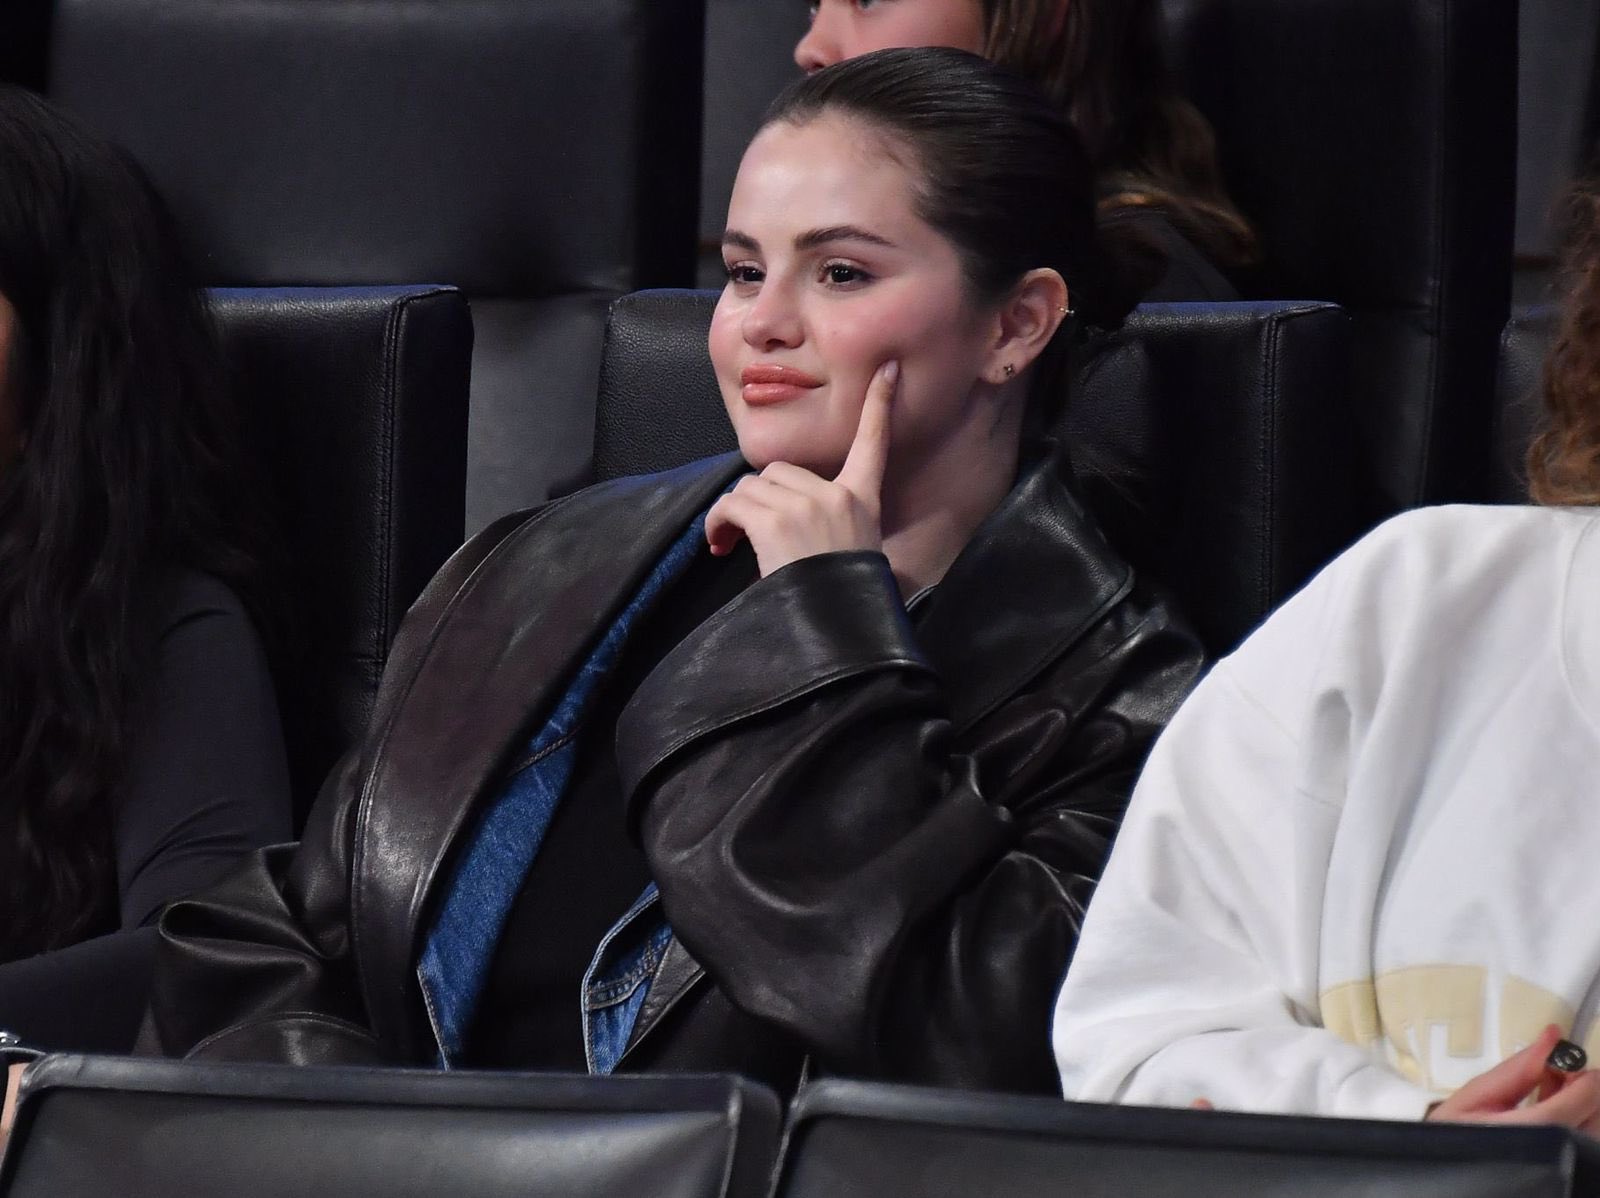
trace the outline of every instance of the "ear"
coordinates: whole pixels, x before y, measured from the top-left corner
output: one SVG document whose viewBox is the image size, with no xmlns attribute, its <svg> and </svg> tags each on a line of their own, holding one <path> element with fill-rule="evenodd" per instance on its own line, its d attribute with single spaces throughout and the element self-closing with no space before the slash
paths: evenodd
<svg viewBox="0 0 1600 1198">
<path fill-rule="evenodd" d="M 1069 305 L 1069 292 L 1062 277 L 1055 269 L 1041 268 L 1028 272 L 1000 305 L 995 315 L 995 332 L 983 373 L 984 380 L 998 386 L 1021 377 L 1045 349 L 1066 315 Z"/>
</svg>

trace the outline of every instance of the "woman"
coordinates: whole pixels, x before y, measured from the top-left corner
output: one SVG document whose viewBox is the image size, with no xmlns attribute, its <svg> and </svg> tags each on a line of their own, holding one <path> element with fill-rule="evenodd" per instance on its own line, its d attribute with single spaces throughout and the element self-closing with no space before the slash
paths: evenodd
<svg viewBox="0 0 1600 1198">
<path fill-rule="evenodd" d="M 1396 517 L 1337 560 L 1206 678 L 1156 747 L 1136 793 L 1057 1006 L 1054 1042 L 1068 1098 L 1371 1117 L 1560 1122 L 1600 1131 L 1600 1075 L 1572 1071 L 1575 1054 L 1562 1049 L 1554 1072 L 1544 1065 L 1562 1034 L 1599 1050 L 1600 950 L 1591 913 L 1600 818 L 1593 791 L 1600 711 L 1600 625 L 1593 617 L 1600 580 L 1600 341 L 1600 197 L 1582 196 L 1583 232 L 1572 261 L 1574 286 L 1544 383 L 1552 424 L 1530 454 L 1535 507 L 1444 507 Z"/>
<path fill-rule="evenodd" d="M 1096 249 L 1088 169 L 1068 126 L 1024 85 L 969 54 L 930 49 L 874 55 L 806 78 L 779 99 L 740 169 L 724 241 L 728 274 L 709 349 L 742 452 L 656 476 L 605 484 L 493 525 L 449 562 L 410 614 L 393 650 L 368 741 L 330 779 L 298 852 L 271 850 L 215 891 L 170 909 L 146 1043 L 151 1049 L 217 1058 L 521 1067 L 735 1070 L 792 1088 L 807 1056 L 821 1069 L 977 1086 L 1053 1088 L 1043 1051 L 1050 1003 L 1081 909 L 1147 744 L 1201 668 L 1196 640 L 1105 546 L 1074 500 L 1057 459 L 1024 447 L 1025 409 L 1057 402 L 1068 302 L 1086 319 L 1116 319 L 1129 304 Z"/>
<path fill-rule="evenodd" d="M 1167 254 L 1168 268 L 1141 298 L 1154 301 L 1225 301 L 1239 298 L 1226 273 L 1252 264 L 1258 255 L 1254 232 L 1226 194 L 1210 126 L 1194 106 L 1179 93 L 1165 65 L 1158 0 L 809 0 L 812 28 L 796 47 L 795 61 L 808 72 L 863 53 L 892 46 L 944 45 L 978 52 L 1032 80 L 1072 119 L 1094 165 L 1101 214 L 1108 223 L 1128 225 Z"/>
<path fill-rule="evenodd" d="M 187 285 L 169 220 L 139 171 L 120 153 L 22 89 L 0 87 L 0 1027 L 48 1047 L 127 1052 L 138 1029 L 160 908 L 179 895 L 211 885 L 239 856 L 289 834 L 288 782 L 273 693 L 254 628 L 239 595 L 255 595 L 256 552 L 234 483 L 233 432 L 202 300 Z"/>
</svg>

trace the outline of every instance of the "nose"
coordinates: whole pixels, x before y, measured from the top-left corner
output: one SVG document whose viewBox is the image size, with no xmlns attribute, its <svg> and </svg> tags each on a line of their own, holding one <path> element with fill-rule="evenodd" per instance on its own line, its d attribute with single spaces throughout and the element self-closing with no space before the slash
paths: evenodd
<svg viewBox="0 0 1600 1198">
<path fill-rule="evenodd" d="M 796 348 L 804 339 L 803 323 L 796 304 L 787 287 L 769 277 L 745 310 L 741 328 L 743 338 L 747 345 L 761 352 Z"/>
<path fill-rule="evenodd" d="M 837 0 L 819 0 L 809 31 L 796 45 L 794 59 L 798 66 L 808 74 L 838 62 L 844 58 L 837 28 Z"/>
</svg>

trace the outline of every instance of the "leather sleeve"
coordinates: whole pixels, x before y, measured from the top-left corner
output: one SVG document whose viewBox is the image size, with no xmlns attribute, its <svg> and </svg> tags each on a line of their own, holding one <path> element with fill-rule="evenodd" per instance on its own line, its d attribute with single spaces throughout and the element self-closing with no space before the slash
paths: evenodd
<svg viewBox="0 0 1600 1198">
<path fill-rule="evenodd" d="M 1088 899 L 1149 744 L 1199 674 L 1203 655 L 1193 636 L 1137 587 L 974 729 L 953 729 L 941 681 L 921 658 L 881 554 L 832 554 L 798 561 L 752 587 L 669 654 L 632 700 L 619 725 L 618 753 L 630 806 L 676 934 L 736 1006 L 801 1038 L 830 1072 L 969 1087 L 1055 1091 L 1058 1085 L 1049 1044 L 1050 1014 Z"/>
<path fill-rule="evenodd" d="M 436 624 L 466 579 L 526 514 L 516 514 L 491 525 L 454 555 L 427 587 L 402 624 L 387 662 L 366 746 L 351 749 L 326 781 L 298 845 L 286 844 L 259 851 L 212 889 L 169 906 L 163 914 L 150 1002 L 137 1046 L 142 1053 L 298 1063 L 378 1063 L 387 1055 L 368 1024 L 353 948 L 350 912 L 351 864 L 368 756 L 407 689 Z"/>
</svg>

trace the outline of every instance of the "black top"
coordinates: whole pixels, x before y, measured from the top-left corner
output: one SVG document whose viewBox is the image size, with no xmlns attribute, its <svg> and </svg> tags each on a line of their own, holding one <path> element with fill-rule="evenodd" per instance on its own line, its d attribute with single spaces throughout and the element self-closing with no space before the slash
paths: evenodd
<svg viewBox="0 0 1600 1198">
<path fill-rule="evenodd" d="M 1164 272 L 1142 298 L 1141 302 L 1225 302 L 1239 300 L 1239 293 L 1224 273 L 1159 210 L 1140 207 L 1118 208 L 1106 216 L 1105 223 L 1111 226 L 1122 224 L 1135 228 L 1166 254 L 1167 262 Z"/>
<path fill-rule="evenodd" d="M 210 886 L 242 855 L 262 845 L 291 839 L 289 781 L 274 692 L 260 641 L 237 596 L 220 580 L 184 571 L 167 578 L 153 673 L 137 699 L 144 719 L 133 746 L 125 789 L 117 809 L 114 843 L 119 901 L 119 929 L 64 949 L 0 965 L 0 1027 L 17 1032 L 26 1043 L 66 1051 L 125 1052 L 131 1048 L 143 1009 L 155 942 L 154 921 L 167 902 Z"/>
<path fill-rule="evenodd" d="M 479 1067 L 587 1070 L 580 1014 L 581 980 L 601 939 L 641 895 L 652 879 L 643 853 L 627 833 L 614 747 L 616 720 L 639 685 L 672 648 L 757 578 L 756 562 L 746 543 L 727 559 L 701 552 L 659 604 L 632 629 L 620 660 L 585 723 L 569 785 L 510 912 L 494 956 L 462 1061 Z"/>
</svg>

